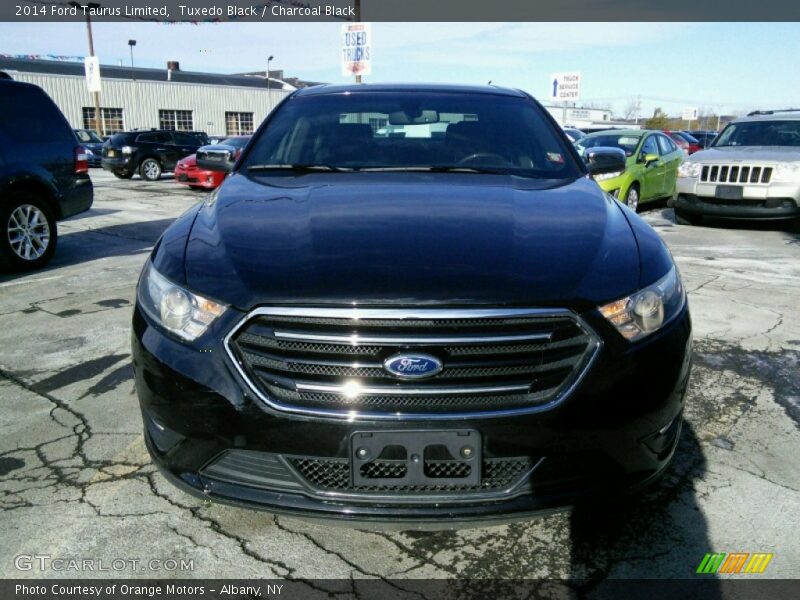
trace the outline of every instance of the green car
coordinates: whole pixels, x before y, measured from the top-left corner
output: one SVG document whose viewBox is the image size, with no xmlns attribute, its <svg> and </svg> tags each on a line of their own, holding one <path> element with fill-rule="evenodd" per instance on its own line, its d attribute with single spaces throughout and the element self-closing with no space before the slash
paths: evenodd
<svg viewBox="0 0 800 600">
<path fill-rule="evenodd" d="M 612 147 L 622 149 L 627 157 L 625 172 L 596 175 L 595 179 L 602 189 L 636 211 L 640 203 L 666 197 L 671 198 L 675 193 L 678 168 L 685 158 L 684 152 L 667 136 L 660 132 L 648 130 L 609 130 L 589 134 L 576 142 L 576 147 L 582 157 L 586 149 L 600 147 Z"/>
</svg>

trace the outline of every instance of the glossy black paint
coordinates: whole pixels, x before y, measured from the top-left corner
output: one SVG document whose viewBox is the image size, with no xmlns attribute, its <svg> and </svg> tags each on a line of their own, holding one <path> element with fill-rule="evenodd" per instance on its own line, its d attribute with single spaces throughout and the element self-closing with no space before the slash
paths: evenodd
<svg viewBox="0 0 800 600">
<path fill-rule="evenodd" d="M 173 482 L 190 492 L 220 501 L 296 515 L 354 521 L 389 521 L 446 526 L 463 521 L 517 519 L 597 497 L 614 495 L 654 480 L 666 467 L 677 443 L 691 360 L 691 323 L 687 307 L 663 329 L 635 344 L 628 343 L 600 314 L 596 307 L 625 296 L 663 277 L 674 264 L 665 245 L 643 220 L 605 194 L 587 177 L 555 181 L 496 175 L 453 173 L 344 173 L 267 176 L 234 173 L 205 202 L 188 211 L 166 231 L 151 255 L 155 268 L 172 281 L 231 306 L 196 342 L 181 342 L 150 321 L 138 307 L 134 310 L 132 345 L 136 384 L 145 423 L 145 439 L 156 463 Z M 557 407 L 537 414 L 431 422 L 351 421 L 276 412 L 251 395 L 225 352 L 223 338 L 254 306 L 279 304 L 351 306 L 486 306 L 563 307 L 573 309 L 604 341 L 596 361 L 578 388 Z M 471 428 L 480 432 L 485 457 L 523 456 L 545 457 L 533 480 L 536 492 L 492 503 L 395 505 L 323 500 L 311 494 L 291 494 L 203 480 L 197 472 L 220 452 L 233 448 L 324 457 L 347 457 L 350 433 L 364 429 Z M 446 88 L 456 93 L 523 93 L 489 88 Z M 340 93 L 359 88 L 334 87 L 305 94 Z"/>
</svg>

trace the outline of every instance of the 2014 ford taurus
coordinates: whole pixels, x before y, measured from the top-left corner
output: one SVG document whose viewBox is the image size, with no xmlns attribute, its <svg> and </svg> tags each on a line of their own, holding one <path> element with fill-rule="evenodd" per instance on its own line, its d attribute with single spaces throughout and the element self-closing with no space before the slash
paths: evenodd
<svg viewBox="0 0 800 600">
<path fill-rule="evenodd" d="M 147 447 L 165 476 L 184 490 L 208 499 L 307 517 L 420 526 L 521 519 L 549 510 L 637 489 L 664 472 L 677 445 L 691 359 L 691 326 L 685 291 L 672 257 L 658 235 L 633 212 L 602 191 L 588 174 L 624 170 L 624 154 L 617 149 L 592 148 L 585 164 L 546 111 L 524 92 L 491 87 L 362 85 L 309 87 L 289 95 L 261 126 L 221 187 L 167 228 L 142 271 L 133 321 L 133 359 Z"/>
</svg>

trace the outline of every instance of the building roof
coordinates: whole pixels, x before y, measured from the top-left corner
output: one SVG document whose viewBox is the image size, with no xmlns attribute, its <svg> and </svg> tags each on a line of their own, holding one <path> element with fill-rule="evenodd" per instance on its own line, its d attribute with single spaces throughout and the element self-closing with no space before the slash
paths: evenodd
<svg viewBox="0 0 800 600">
<path fill-rule="evenodd" d="M 17 71 L 27 73 L 66 75 L 85 77 L 84 63 L 33 59 L 10 58 L 0 57 L 0 70 L 11 72 Z M 259 88 L 266 88 L 265 77 L 197 72 L 178 70 L 173 70 L 171 76 L 171 82 L 226 86 L 233 86 Z M 101 65 L 101 73 L 104 78 L 165 82 L 170 80 L 166 66 L 162 69 L 107 65 Z M 283 88 L 283 82 L 271 78 L 270 83 L 276 91 Z"/>
</svg>

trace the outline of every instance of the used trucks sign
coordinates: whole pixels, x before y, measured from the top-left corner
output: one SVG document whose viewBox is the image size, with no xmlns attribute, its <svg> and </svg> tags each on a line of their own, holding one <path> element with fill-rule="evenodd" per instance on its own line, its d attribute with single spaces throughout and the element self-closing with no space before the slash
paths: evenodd
<svg viewBox="0 0 800 600">
<path fill-rule="evenodd" d="M 371 75 L 371 28 L 369 23 L 350 23 L 342 26 L 342 76 Z"/>
</svg>

